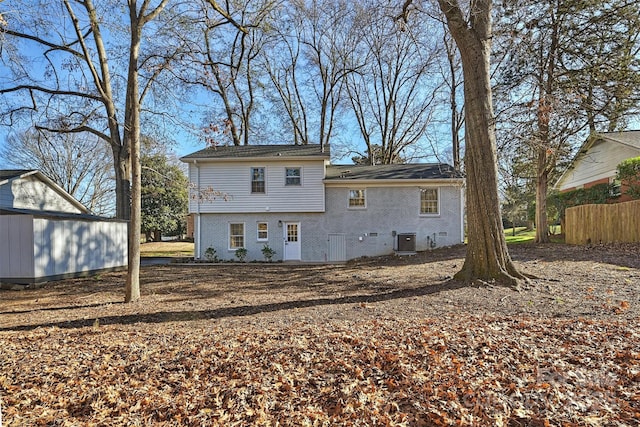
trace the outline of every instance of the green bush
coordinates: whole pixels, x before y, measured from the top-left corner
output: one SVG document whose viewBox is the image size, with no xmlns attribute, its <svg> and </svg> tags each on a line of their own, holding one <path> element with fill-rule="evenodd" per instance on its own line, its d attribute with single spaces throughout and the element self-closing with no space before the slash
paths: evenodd
<svg viewBox="0 0 640 427">
<path fill-rule="evenodd" d="M 548 209 L 554 209 L 557 213 L 558 219 L 563 219 L 564 215 L 565 209 L 576 206 L 587 204 L 604 204 L 618 196 L 613 196 L 616 187 L 612 184 L 598 184 L 591 187 L 574 190 L 562 193 L 554 193 L 549 195 L 547 201 Z"/>
<path fill-rule="evenodd" d="M 617 178 L 621 184 L 627 187 L 626 194 L 627 194 L 634 199 L 640 199 L 640 157 L 623 160 L 617 167 Z"/>
<path fill-rule="evenodd" d="M 246 248 L 238 248 L 235 252 L 235 256 L 240 262 L 244 262 L 246 258 L 248 252 Z"/>
<path fill-rule="evenodd" d="M 264 257 L 266 261 L 271 262 L 273 257 L 276 253 L 276 251 L 271 248 L 266 244 L 265 244 L 261 250 Z"/>
<path fill-rule="evenodd" d="M 208 247 L 205 251 L 205 257 L 208 261 L 213 262 L 218 262 L 219 260 L 216 251 L 213 247 Z"/>
</svg>

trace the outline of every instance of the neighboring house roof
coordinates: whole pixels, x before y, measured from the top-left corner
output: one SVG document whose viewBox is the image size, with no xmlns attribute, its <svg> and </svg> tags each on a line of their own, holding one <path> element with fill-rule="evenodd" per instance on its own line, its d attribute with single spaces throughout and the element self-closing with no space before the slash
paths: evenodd
<svg viewBox="0 0 640 427">
<path fill-rule="evenodd" d="M 91 214 L 84 213 L 82 214 L 62 212 L 47 211 L 43 211 L 32 209 L 6 208 L 0 207 L 0 215 L 30 215 L 37 218 L 58 219 L 71 219 L 91 221 L 114 222 L 126 222 L 128 221 L 116 218 L 108 218 Z"/>
<path fill-rule="evenodd" d="M 0 186 L 7 184 L 12 181 L 33 176 L 43 182 L 71 204 L 74 206 L 84 214 L 91 215 L 91 211 L 56 183 L 42 173 L 37 170 L 27 170 L 16 169 L 12 170 L 0 170 Z"/>
<path fill-rule="evenodd" d="M 0 170 L 0 185 L 2 185 L 6 183 L 10 180 L 25 175 L 25 176 L 30 174 L 35 171 L 32 170 L 16 169 L 12 170 Z"/>
<path fill-rule="evenodd" d="M 576 179 L 574 171 L 579 167 L 594 174 L 594 179 L 600 177 L 604 172 L 601 168 L 608 168 L 607 174 L 615 174 L 615 167 L 623 160 L 636 156 L 640 156 L 640 129 L 631 131 L 600 133 L 596 133 L 590 136 L 582 145 L 573 159 L 554 185 L 554 188 L 561 190 L 583 184 L 584 178 L 575 182 Z M 587 157 L 592 157 L 594 146 L 599 147 L 607 147 L 610 158 L 604 157 L 602 153 L 596 153 L 603 150 L 595 150 L 598 161 L 598 166 L 594 165 L 581 165 Z M 605 159 L 613 163 L 610 165 L 605 165 Z M 611 148 L 617 147 L 615 153 Z"/>
<path fill-rule="evenodd" d="M 277 145 L 253 145 L 231 146 L 222 146 L 207 148 L 182 157 L 181 160 L 187 162 L 191 162 L 199 160 L 205 160 L 210 161 L 236 159 L 240 160 L 259 159 L 263 160 L 270 158 L 279 159 L 294 158 L 298 159 L 303 158 L 324 158 L 329 159 L 330 153 L 330 149 L 326 145 L 323 150 L 320 145 L 316 144 L 300 145 L 289 145 L 279 144 Z"/>
<path fill-rule="evenodd" d="M 429 180 L 457 179 L 461 180 L 463 176 L 451 166 L 447 164 L 393 164 L 389 165 L 377 165 L 373 166 L 363 165 L 332 165 L 327 167 L 326 172 L 326 181 L 330 181 L 379 180 L 420 180 L 431 179 Z"/>
<path fill-rule="evenodd" d="M 607 133 L 603 133 L 597 134 L 600 138 L 612 140 L 631 147 L 640 149 L 640 130 L 636 130 L 632 131 L 614 132 Z M 594 138 L 594 140 L 590 141 L 590 146 L 594 143 L 597 138 Z"/>
</svg>

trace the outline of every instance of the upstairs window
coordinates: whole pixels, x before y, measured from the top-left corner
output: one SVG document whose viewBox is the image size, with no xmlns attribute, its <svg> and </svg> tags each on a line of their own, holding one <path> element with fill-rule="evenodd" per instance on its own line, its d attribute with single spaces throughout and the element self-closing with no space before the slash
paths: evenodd
<svg viewBox="0 0 640 427">
<path fill-rule="evenodd" d="M 285 185 L 290 186 L 297 186 L 301 185 L 301 169 L 300 167 L 296 167 L 294 168 L 286 168 L 285 171 Z"/>
<path fill-rule="evenodd" d="M 366 207 L 365 190 L 363 189 L 353 189 L 349 191 L 349 195 L 348 208 L 362 208 Z"/>
<path fill-rule="evenodd" d="M 435 215 L 439 214 L 439 210 L 438 189 L 421 189 L 420 194 L 420 214 L 427 215 Z"/>
<path fill-rule="evenodd" d="M 256 168 L 251 168 L 251 193 L 265 193 L 265 167 L 258 167 Z"/>
</svg>

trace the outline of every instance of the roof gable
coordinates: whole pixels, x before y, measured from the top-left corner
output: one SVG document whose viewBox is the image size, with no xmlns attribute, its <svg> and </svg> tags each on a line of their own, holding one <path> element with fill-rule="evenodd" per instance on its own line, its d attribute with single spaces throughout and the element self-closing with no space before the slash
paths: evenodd
<svg viewBox="0 0 640 427">
<path fill-rule="evenodd" d="M 22 170 L 16 169 L 14 170 L 0 170 L 0 186 L 8 184 L 11 182 L 24 179 L 28 179 L 31 177 L 40 181 L 46 186 L 48 187 L 59 196 L 83 214 L 91 214 L 90 210 L 61 187 L 45 175 L 37 170 Z"/>
</svg>

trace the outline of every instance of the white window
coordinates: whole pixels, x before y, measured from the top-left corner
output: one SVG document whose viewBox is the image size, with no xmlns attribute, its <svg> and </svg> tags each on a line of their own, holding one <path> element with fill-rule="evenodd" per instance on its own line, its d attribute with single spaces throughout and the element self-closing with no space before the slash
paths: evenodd
<svg viewBox="0 0 640 427">
<path fill-rule="evenodd" d="M 301 168 L 299 167 L 295 167 L 293 168 L 286 168 L 285 171 L 285 185 L 290 186 L 297 186 L 301 185 Z"/>
<path fill-rule="evenodd" d="M 251 193 L 265 193 L 265 167 L 256 167 L 251 169 Z"/>
<path fill-rule="evenodd" d="M 420 189 L 420 214 L 425 215 L 435 215 L 439 214 L 439 192 L 437 188 L 431 188 L 427 189 Z"/>
<path fill-rule="evenodd" d="M 260 241 L 267 241 L 268 239 L 268 223 L 266 222 L 258 222 L 257 225 L 257 240 Z"/>
<path fill-rule="evenodd" d="M 245 247 L 244 228 L 244 223 L 229 223 L 229 249 L 233 250 Z"/>
<path fill-rule="evenodd" d="M 350 189 L 349 191 L 349 195 L 348 208 L 366 208 L 365 189 Z"/>
</svg>

